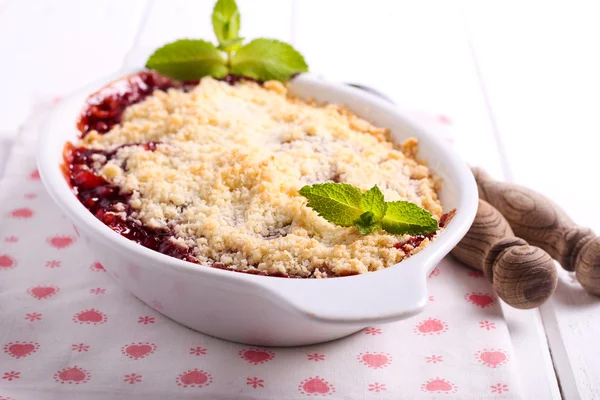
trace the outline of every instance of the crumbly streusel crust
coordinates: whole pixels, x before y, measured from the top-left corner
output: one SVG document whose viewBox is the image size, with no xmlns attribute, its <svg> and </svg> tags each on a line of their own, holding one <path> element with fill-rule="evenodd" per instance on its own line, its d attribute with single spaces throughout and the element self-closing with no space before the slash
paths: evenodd
<svg viewBox="0 0 600 400">
<path fill-rule="evenodd" d="M 415 160 L 416 140 L 410 139 L 397 149 L 389 140 L 386 129 L 376 127 L 339 105 L 318 105 L 289 96 L 285 87 L 279 82 L 268 82 L 262 85 L 244 80 L 234 86 L 205 77 L 190 93 L 179 90 L 157 91 L 142 102 L 126 109 L 121 124 L 102 135 L 92 130 L 78 145 L 90 148 L 109 150 L 125 144 L 160 142 L 154 151 L 145 150 L 143 146 L 123 146 L 105 166 L 100 158 L 97 167 L 105 179 L 131 194 L 130 205 L 133 212 L 129 216 L 152 228 L 165 228 L 174 232 L 178 244 L 192 248 L 200 262 L 217 263 L 239 270 L 258 269 L 265 272 L 318 277 L 324 270 L 339 276 L 378 270 L 399 262 L 407 256 L 403 249 L 393 246 L 409 237 L 381 231 L 363 236 L 354 228 L 337 227 L 317 215 L 297 192 L 304 185 L 328 181 L 345 182 L 367 190 L 377 183 L 388 201 L 407 200 L 427 209 L 438 219 L 443 211 L 436 192 L 436 184 L 427 167 Z M 416 251 L 429 244 L 427 238 Z"/>
</svg>

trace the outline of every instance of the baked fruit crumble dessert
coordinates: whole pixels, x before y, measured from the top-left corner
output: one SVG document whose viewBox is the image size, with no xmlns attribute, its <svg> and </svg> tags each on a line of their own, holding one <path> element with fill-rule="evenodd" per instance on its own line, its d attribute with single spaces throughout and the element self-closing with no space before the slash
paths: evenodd
<svg viewBox="0 0 600 400">
<path fill-rule="evenodd" d="M 362 236 L 355 227 L 341 227 L 328 222 L 306 205 L 306 199 L 297 192 L 302 186 L 325 182 L 344 182 L 365 190 L 376 184 L 388 200 L 407 200 L 429 211 L 443 228 L 448 218 L 443 214 L 437 191 L 439 183 L 424 164 L 416 160 L 418 141 L 410 138 L 400 145 L 391 143 L 386 129 L 374 126 L 340 105 L 304 101 L 289 94 L 284 84 L 276 81 L 259 82 L 230 76 L 220 80 L 208 77 L 195 82 L 175 81 L 153 72 L 142 72 L 114 82 L 89 98 L 78 125 L 82 135 L 80 142 L 65 147 L 65 173 L 81 203 L 112 230 L 144 246 L 177 258 L 204 265 L 263 275 L 294 277 L 326 277 L 352 275 L 386 268 L 423 249 L 439 232 L 417 236 L 391 234 L 381 229 Z"/>
</svg>

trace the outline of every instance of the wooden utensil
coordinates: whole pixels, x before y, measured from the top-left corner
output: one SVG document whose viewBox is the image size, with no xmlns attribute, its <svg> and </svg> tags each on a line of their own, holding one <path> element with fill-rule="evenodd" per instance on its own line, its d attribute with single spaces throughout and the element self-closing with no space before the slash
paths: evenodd
<svg viewBox="0 0 600 400">
<path fill-rule="evenodd" d="M 478 185 L 480 198 L 488 201 L 502 213 L 509 223 L 516 235 L 545 250 L 568 271 L 575 271 L 577 279 L 580 283 L 589 293 L 600 296 L 600 239 L 590 229 L 578 226 L 568 217 L 564 211 L 548 198 L 534 191 L 515 184 L 495 181 L 486 173 L 478 168 L 472 168 L 473 172 Z"/>
<path fill-rule="evenodd" d="M 465 264 L 484 273 L 485 277 L 491 282 L 498 296 L 511 306 L 521 309 L 528 309 L 536 307 L 546 301 L 555 290 L 557 283 L 556 267 L 550 255 L 538 247 L 528 245 L 525 240 L 515 237 L 506 219 L 494 207 L 480 199 L 477 213 L 473 224 L 466 235 L 457 246 L 453 249 L 452 254 Z"/>
</svg>

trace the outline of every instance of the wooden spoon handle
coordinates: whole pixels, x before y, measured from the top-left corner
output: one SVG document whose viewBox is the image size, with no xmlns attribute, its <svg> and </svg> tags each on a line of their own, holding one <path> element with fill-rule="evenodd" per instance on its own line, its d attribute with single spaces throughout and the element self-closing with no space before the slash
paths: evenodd
<svg viewBox="0 0 600 400">
<path fill-rule="evenodd" d="M 530 246 L 522 239 L 515 237 L 506 219 L 493 207 L 487 202 L 480 200 L 475 220 L 469 231 L 457 246 L 453 249 L 452 254 L 465 264 L 471 267 L 483 272 L 485 277 L 492 283 L 497 295 L 514 308 L 526 309 L 537 307 L 547 300 L 554 291 L 557 283 L 556 269 L 552 258 L 544 251 L 538 247 Z"/>
<path fill-rule="evenodd" d="M 577 279 L 588 292 L 600 296 L 600 240 L 590 229 L 578 226 L 568 217 L 564 211 L 548 198 L 534 191 L 515 184 L 495 181 L 489 175 L 479 168 L 473 168 L 473 172 L 478 185 L 480 198 L 485 200 L 498 209 L 508 221 L 515 234 L 533 245 L 541 247 L 562 265 L 567 271 L 576 271 Z"/>
</svg>

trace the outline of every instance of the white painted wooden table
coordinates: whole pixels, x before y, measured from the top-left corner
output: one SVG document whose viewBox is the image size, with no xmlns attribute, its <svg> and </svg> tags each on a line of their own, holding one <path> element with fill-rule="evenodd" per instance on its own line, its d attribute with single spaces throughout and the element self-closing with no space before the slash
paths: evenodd
<svg viewBox="0 0 600 400">
<path fill-rule="evenodd" d="M 600 31 L 594 2 L 545 2 L 543 8 L 536 2 L 513 2 L 342 0 L 238 0 L 243 17 L 242 34 L 247 37 L 267 36 L 289 41 L 303 52 L 313 71 L 337 80 L 364 83 L 381 90 L 399 104 L 449 117 L 456 129 L 455 147 L 470 164 L 482 166 L 496 177 L 524 184 L 549 195 L 577 221 L 600 232 L 600 213 L 596 212 L 599 192 L 594 174 L 600 146 L 600 58 L 598 54 Z M 0 0 L 0 175 L 10 141 L 36 103 L 69 92 L 86 83 L 143 59 L 147 50 L 180 37 L 212 38 L 209 17 L 213 0 L 106 0 L 102 1 Z M 600 399 L 600 299 L 587 295 L 567 273 L 561 273 L 556 295 L 538 311 L 516 311 L 504 306 L 527 398 L 552 399 Z"/>
</svg>

